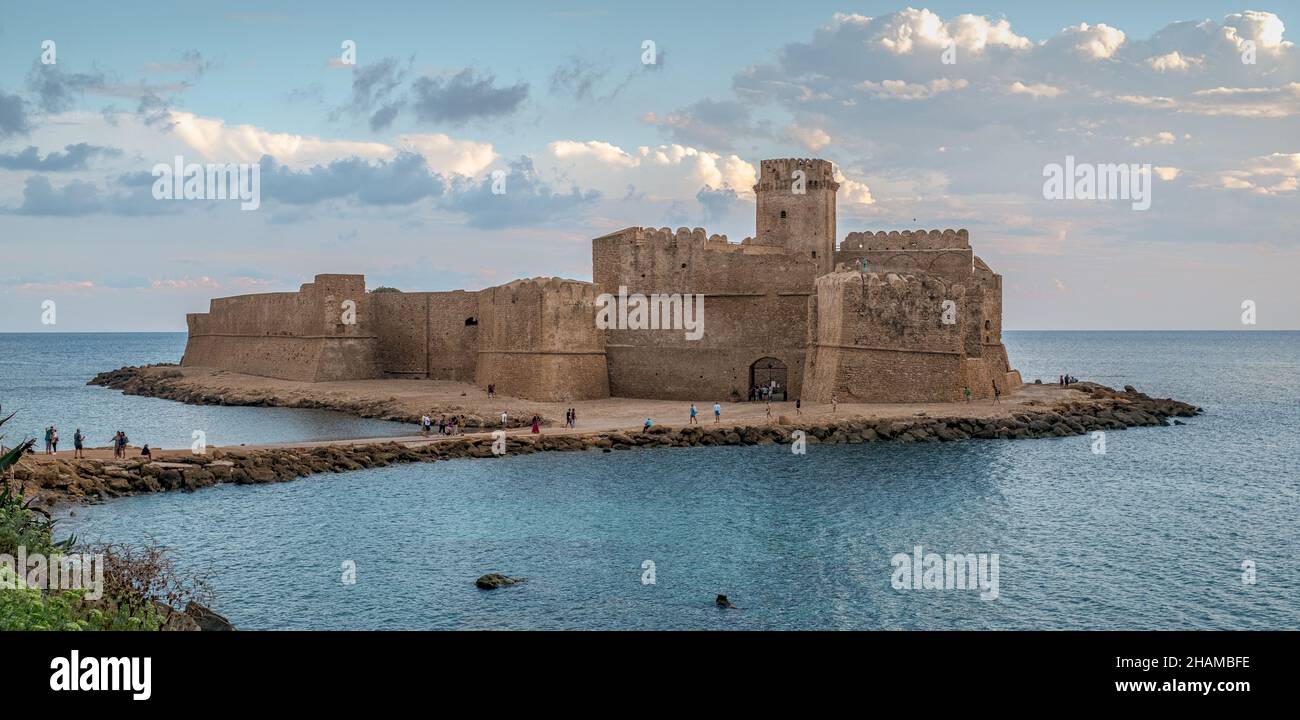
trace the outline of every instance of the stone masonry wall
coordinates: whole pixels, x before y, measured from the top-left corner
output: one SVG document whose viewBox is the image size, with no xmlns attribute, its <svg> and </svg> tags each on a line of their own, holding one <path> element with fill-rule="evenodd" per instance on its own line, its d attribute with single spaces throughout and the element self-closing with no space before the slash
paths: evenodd
<svg viewBox="0 0 1300 720">
<path fill-rule="evenodd" d="M 699 340 L 688 340 L 682 330 L 610 329 L 606 334 L 610 389 L 613 396 L 672 399 L 710 403 L 748 394 L 751 365 L 769 356 L 786 364 L 789 397 L 796 398 L 802 384 L 807 301 L 817 269 L 816 260 L 772 251 L 769 247 L 730 244 L 723 235 L 706 236 L 704 229 L 630 228 L 593 240 L 593 275 L 597 291 L 617 295 L 621 285 L 630 293 L 704 295 L 704 333 Z"/>
<path fill-rule="evenodd" d="M 243 373 L 293 380 L 318 381 L 376 377 L 375 350 L 377 338 L 362 275 L 318 275 L 313 283 L 303 284 L 298 293 L 271 293 L 212 299 L 209 312 L 187 314 L 188 338 L 182 365 L 217 367 Z M 355 324 L 344 324 L 344 300 L 356 302 Z"/>
<path fill-rule="evenodd" d="M 474 382 L 483 387 L 494 383 L 499 393 L 532 399 L 554 401 L 594 399 L 609 397 L 609 375 L 606 361 L 604 335 L 595 326 L 595 289 L 590 283 L 554 278 L 535 278 L 486 289 L 478 293 L 479 344 Z"/>
<path fill-rule="evenodd" d="M 842 271 L 820 277 L 816 282 L 815 313 L 803 398 L 818 402 L 829 402 L 833 393 L 841 402 L 952 402 L 961 398 L 966 363 L 962 335 L 964 322 L 959 314 L 954 324 L 943 324 L 943 299 L 964 294 L 964 287 L 950 287 L 937 277 Z"/>
</svg>

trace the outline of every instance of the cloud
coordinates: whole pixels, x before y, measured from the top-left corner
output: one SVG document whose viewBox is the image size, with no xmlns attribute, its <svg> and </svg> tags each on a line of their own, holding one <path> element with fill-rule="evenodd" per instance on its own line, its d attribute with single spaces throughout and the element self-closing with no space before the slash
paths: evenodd
<svg viewBox="0 0 1300 720">
<path fill-rule="evenodd" d="M 209 71 L 221 67 L 221 62 L 209 59 L 205 59 L 198 50 L 187 50 L 182 53 L 179 61 L 149 63 L 144 67 L 147 72 L 163 74 L 173 74 L 178 73 L 183 74 L 192 80 L 197 80 Z"/>
<path fill-rule="evenodd" d="M 72 217 L 86 215 L 97 212 L 102 208 L 96 187 L 92 183 L 76 180 L 72 181 L 60 188 L 55 188 L 45 176 L 35 175 L 27 178 L 23 192 L 23 203 L 15 212 L 23 215 Z"/>
<path fill-rule="evenodd" d="M 1227 190 L 1241 190 L 1263 196 L 1285 196 L 1292 197 L 1300 187 L 1300 152 L 1295 153 L 1276 153 L 1251 159 L 1239 169 L 1221 172 L 1216 175 L 1213 182 L 1216 187 Z"/>
<path fill-rule="evenodd" d="M 198 289 L 212 290 L 222 288 L 219 282 L 207 276 L 201 276 L 194 278 L 187 275 L 181 278 L 169 279 L 156 279 L 151 281 L 150 287 L 157 289 L 187 290 Z"/>
<path fill-rule="evenodd" d="M 477 176 L 498 158 L 491 144 L 452 137 L 439 133 L 412 133 L 397 136 L 395 145 L 377 142 L 323 139 L 315 136 L 275 132 L 251 125 L 226 125 L 222 119 L 202 117 L 189 113 L 172 112 L 173 133 L 186 145 L 209 160 L 225 162 L 256 162 L 266 155 L 273 157 L 277 163 L 296 169 L 304 169 L 347 158 L 359 158 L 365 160 L 392 159 L 402 152 L 413 152 L 423 156 L 431 172 Z"/>
<path fill-rule="evenodd" d="M 44 113 L 57 113 L 70 109 L 75 101 L 89 90 L 104 87 L 107 82 L 103 73 L 67 73 L 57 64 L 43 64 L 35 60 L 27 77 L 27 89 L 37 96 L 37 105 Z"/>
<path fill-rule="evenodd" d="M 1022 94 L 1037 98 L 1044 97 L 1049 98 L 1056 97 L 1066 92 L 1060 88 L 1043 83 L 1036 83 L 1027 85 L 1019 81 L 1015 81 L 1005 89 L 1010 94 Z"/>
<path fill-rule="evenodd" d="M 468 176 L 477 176 L 488 168 L 498 157 L 492 144 L 452 138 L 445 134 L 433 133 L 431 134 L 406 134 L 398 136 L 397 141 L 398 147 L 404 150 L 418 153 L 423 157 L 430 168 L 442 172 Z"/>
<path fill-rule="evenodd" d="M 1175 143 L 1176 137 L 1172 132 L 1166 131 L 1161 131 L 1152 136 L 1143 136 L 1134 139 L 1131 144 L 1136 147 L 1143 147 L 1151 145 L 1171 145 Z"/>
<path fill-rule="evenodd" d="M 1090 25 L 1085 22 L 1062 29 L 1059 34 L 1044 43 L 1048 47 L 1066 47 L 1082 58 L 1093 60 L 1111 59 L 1126 41 L 1126 34 L 1122 31 L 1104 24 Z"/>
<path fill-rule="evenodd" d="M 954 45 L 960 55 L 966 52 L 981 53 L 993 46 L 1018 50 L 1030 48 L 1031 41 L 1012 32 L 1006 19 L 995 20 L 970 14 L 959 15 L 947 22 L 931 11 L 908 8 L 886 16 L 874 18 L 853 14 L 837 14 L 828 32 L 833 32 L 846 27 L 854 36 L 861 36 L 868 47 L 878 47 L 891 54 L 904 55 L 929 51 L 937 57 L 939 52 Z"/>
<path fill-rule="evenodd" d="M 423 157 L 415 153 L 402 152 L 391 160 L 368 161 L 355 157 L 337 160 L 302 171 L 297 171 L 279 164 L 274 157 L 267 155 L 261 159 L 261 184 L 263 197 L 293 205 L 313 204 L 329 200 L 351 200 L 361 205 L 376 206 L 405 205 L 442 195 L 447 185 L 441 176 L 430 172 Z"/>
<path fill-rule="evenodd" d="M 468 225 L 481 229 L 498 229 L 510 227 L 544 225 L 564 220 L 575 209 L 599 199 L 600 195 L 597 191 L 583 191 L 574 186 L 567 192 L 557 192 L 539 177 L 530 158 L 522 157 L 509 163 L 510 169 L 505 175 L 504 192 L 493 193 L 494 179 L 489 177 L 479 181 L 461 181 L 441 205 L 446 209 L 464 214 Z"/>
<path fill-rule="evenodd" d="M 0 168 L 11 170 L 24 170 L 54 172 L 86 169 L 88 160 L 96 156 L 117 156 L 123 154 L 116 148 L 92 145 L 83 142 L 66 146 L 64 153 L 50 152 L 43 158 L 39 157 L 37 146 L 29 146 L 23 151 L 16 153 L 0 154 Z"/>
<path fill-rule="evenodd" d="M 510 86 L 500 87 L 495 86 L 495 77 L 489 73 L 481 74 L 470 68 L 466 68 L 449 77 L 421 77 L 413 82 L 411 89 L 414 96 L 413 107 L 419 120 L 427 122 L 443 122 L 458 126 L 471 120 L 486 119 L 509 115 L 515 112 L 529 95 L 529 83 L 520 82 Z"/>
<path fill-rule="evenodd" d="M 786 139 L 811 152 L 816 152 L 831 143 L 831 137 L 824 130 L 814 127 L 803 127 L 797 124 L 792 124 L 784 130 Z"/>
<path fill-rule="evenodd" d="M 1148 58 L 1145 63 L 1153 69 L 1159 72 L 1173 71 L 1178 72 L 1187 72 L 1193 68 L 1201 68 L 1205 62 L 1203 57 L 1187 57 L 1175 50 L 1163 55 L 1155 56 Z"/>
<path fill-rule="evenodd" d="M 583 101 L 592 99 L 595 88 L 609 72 L 609 66 L 583 60 L 574 56 L 554 70 L 549 79 L 549 87 L 551 94 Z"/>
<path fill-rule="evenodd" d="M 172 124 L 172 132 L 188 146 L 209 160 L 224 162 L 257 162 L 263 155 L 271 155 L 277 162 L 294 167 L 306 167 L 344 157 L 378 158 L 394 156 L 394 148 L 382 143 L 358 141 L 326 140 L 314 136 L 273 132 L 251 125 L 226 125 L 222 119 L 203 117 L 187 112 L 171 112 L 170 116 Z"/>
<path fill-rule="evenodd" d="M 642 146 L 630 152 L 608 142 L 563 140 L 553 142 L 535 159 L 540 171 L 555 182 L 569 182 L 579 187 L 594 189 L 607 197 L 634 194 L 649 200 L 693 200 L 702 188 L 709 187 L 718 190 L 733 190 L 741 196 L 752 197 L 752 188 L 756 181 L 756 167 L 735 155 L 721 155 L 677 144 L 654 147 Z"/>
<path fill-rule="evenodd" d="M 680 144 L 722 150 L 733 149 L 735 138 L 763 135 L 768 131 L 752 121 L 749 106 L 733 100 L 718 101 L 706 98 L 678 111 L 671 112 L 662 117 L 652 111 L 643 114 L 642 121 L 665 130 L 669 136 Z"/>
<path fill-rule="evenodd" d="M 0 90 L 0 138 L 28 133 L 30 129 L 25 107 L 26 103 L 21 97 L 15 94 L 7 94 Z"/>
<path fill-rule="evenodd" d="M 336 121 L 344 112 L 356 116 L 369 116 L 368 122 L 372 131 L 385 129 L 391 125 L 405 101 L 395 95 L 407 75 L 413 59 L 407 61 L 405 68 L 396 58 L 386 57 L 373 64 L 352 66 L 351 96 L 348 103 L 334 110 L 329 118 Z"/>
<path fill-rule="evenodd" d="M 930 98 L 940 93 L 966 89 L 970 83 L 964 79 L 951 80 L 946 78 L 939 78 L 923 84 L 908 83 L 902 80 L 885 80 L 881 82 L 864 81 L 855 86 L 859 89 L 873 92 L 874 96 L 879 99 L 917 100 Z"/>
<path fill-rule="evenodd" d="M 1284 85 L 1269 87 L 1218 87 L 1199 89 L 1181 97 L 1134 95 L 1118 95 L 1113 99 L 1122 103 L 1155 110 L 1170 110 L 1180 113 L 1208 116 L 1226 116 L 1255 119 L 1264 118 L 1285 118 L 1300 114 L 1300 82 L 1291 82 Z"/>
<path fill-rule="evenodd" d="M 696 198 L 703 207 L 705 211 L 704 215 L 706 222 L 718 222 L 724 220 L 737 208 L 749 206 L 742 202 L 734 189 L 728 188 L 716 189 L 705 185 L 696 195 Z"/>
</svg>

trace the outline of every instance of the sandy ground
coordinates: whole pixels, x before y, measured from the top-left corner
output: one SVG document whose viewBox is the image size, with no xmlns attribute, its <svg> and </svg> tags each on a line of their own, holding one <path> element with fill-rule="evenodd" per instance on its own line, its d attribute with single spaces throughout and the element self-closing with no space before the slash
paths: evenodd
<svg viewBox="0 0 1300 720">
<path fill-rule="evenodd" d="M 215 395 L 275 397 L 274 405 L 292 405 L 299 400 L 316 400 L 339 406 L 381 407 L 395 414 L 415 416 L 428 412 L 435 422 L 441 413 L 470 414 L 496 419 L 504 408 L 516 419 L 538 414 L 554 423 L 541 429 L 544 434 L 586 433 L 613 430 L 640 431 L 647 416 L 656 424 L 679 428 L 688 424 L 690 401 L 615 398 L 565 402 L 542 402 L 499 395 L 489 400 L 485 391 L 472 384 L 443 381 L 392 379 L 312 383 L 289 381 L 201 368 L 183 368 L 184 377 L 170 381 L 176 384 L 200 388 Z M 833 410 L 829 404 L 803 403 L 801 414 L 796 415 L 794 402 L 771 402 L 771 419 L 763 402 L 722 402 L 720 426 L 775 424 L 782 415 L 795 425 L 853 418 L 906 418 L 919 416 L 980 418 L 1004 416 L 1030 406 L 1048 406 L 1065 401 L 1086 399 L 1085 393 L 1051 384 L 1025 384 L 1019 391 L 1003 397 L 998 405 L 986 400 L 969 403 L 840 404 Z M 424 443 L 430 439 L 415 433 L 410 436 L 272 444 L 245 447 L 308 447 L 321 445 L 384 442 Z M 702 398 L 696 403 L 700 425 L 713 425 L 712 398 Z M 568 407 L 577 409 L 577 427 L 575 431 L 560 427 Z M 111 447 L 86 449 L 86 458 L 112 459 Z M 511 435 L 530 433 L 527 427 L 508 430 Z M 71 449 L 60 449 L 59 458 L 72 458 Z M 39 441 L 34 459 L 46 458 Z M 60 444 L 64 448 L 71 447 L 71 437 L 63 437 Z M 139 457 L 138 447 L 127 450 L 130 458 Z M 189 447 L 170 451 L 189 452 Z"/>
</svg>

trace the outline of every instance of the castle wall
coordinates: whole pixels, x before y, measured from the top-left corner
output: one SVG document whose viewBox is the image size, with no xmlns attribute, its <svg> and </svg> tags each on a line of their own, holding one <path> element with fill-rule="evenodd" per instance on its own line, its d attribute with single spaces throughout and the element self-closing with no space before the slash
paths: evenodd
<svg viewBox="0 0 1300 720">
<path fill-rule="evenodd" d="M 829 402 L 833 393 L 840 402 L 952 402 L 961 399 L 966 360 L 963 342 L 963 322 L 943 323 L 943 300 L 964 293 L 964 288 L 948 286 L 936 277 L 842 271 L 817 278 L 813 312 L 816 324 L 810 328 L 810 347 L 803 398 L 818 402 Z"/>
<path fill-rule="evenodd" d="M 377 377 L 378 370 L 374 360 L 377 337 L 364 287 L 364 277 L 357 275 L 318 275 L 313 283 L 303 284 L 298 293 L 270 293 L 212 299 L 209 312 L 186 315 L 189 335 L 182 365 L 216 367 L 243 373 L 293 380 L 316 381 Z M 354 300 L 356 323 L 344 323 L 343 300 Z"/>
<path fill-rule="evenodd" d="M 724 236 L 706 237 L 704 230 L 631 228 L 593 240 L 593 276 L 598 292 L 617 295 L 621 285 L 630 293 L 704 295 L 704 332 L 699 340 L 688 340 L 683 330 L 610 329 L 606 333 L 610 391 L 615 396 L 710 402 L 748 394 L 751 364 L 770 356 L 786 364 L 789 397 L 796 397 L 802 384 L 807 298 L 818 269 L 813 259 L 771 252 L 768 248 L 729 244 Z"/>
<path fill-rule="evenodd" d="M 478 293 L 478 346 L 475 381 L 481 387 L 494 383 L 500 393 L 538 400 L 562 401 L 604 398 L 609 396 L 609 376 L 605 352 L 605 337 L 595 326 L 595 292 L 593 284 L 556 278 L 536 278 L 486 289 Z"/>
<path fill-rule="evenodd" d="M 449 292 L 377 293 L 370 295 L 378 330 L 377 357 L 380 370 L 387 376 L 437 379 L 469 382 L 473 380 L 477 358 L 478 336 L 478 293 L 463 291 Z"/>
</svg>

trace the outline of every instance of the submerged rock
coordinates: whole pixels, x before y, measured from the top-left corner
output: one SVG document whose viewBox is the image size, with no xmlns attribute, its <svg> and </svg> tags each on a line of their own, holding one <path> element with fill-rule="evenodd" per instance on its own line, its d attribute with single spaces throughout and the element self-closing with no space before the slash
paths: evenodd
<svg viewBox="0 0 1300 720">
<path fill-rule="evenodd" d="M 489 573 L 478 578 L 475 582 L 476 587 L 482 590 L 491 590 L 516 584 L 526 582 L 526 578 L 517 578 L 498 573 Z"/>
<path fill-rule="evenodd" d="M 726 595 L 718 594 L 715 600 L 715 604 L 717 607 L 729 609 L 739 609 L 733 604 L 732 604 Z"/>
</svg>

